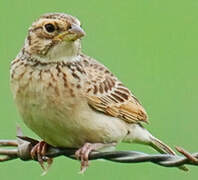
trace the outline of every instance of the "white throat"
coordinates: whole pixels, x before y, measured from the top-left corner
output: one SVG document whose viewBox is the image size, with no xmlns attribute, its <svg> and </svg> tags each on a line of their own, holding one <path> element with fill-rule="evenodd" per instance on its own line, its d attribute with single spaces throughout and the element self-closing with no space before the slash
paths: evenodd
<svg viewBox="0 0 198 180">
<path fill-rule="evenodd" d="M 68 42 L 64 41 L 60 43 L 55 45 L 55 46 L 51 48 L 45 56 L 33 55 L 31 55 L 40 61 L 43 62 L 53 62 L 62 61 L 66 61 L 74 59 L 76 59 L 77 58 L 81 50 L 81 47 L 80 40 L 75 40 L 77 41 Z"/>
</svg>

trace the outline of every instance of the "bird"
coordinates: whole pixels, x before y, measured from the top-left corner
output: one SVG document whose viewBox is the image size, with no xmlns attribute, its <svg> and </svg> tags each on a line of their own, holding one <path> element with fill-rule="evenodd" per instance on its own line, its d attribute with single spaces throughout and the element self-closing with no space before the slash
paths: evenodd
<svg viewBox="0 0 198 180">
<path fill-rule="evenodd" d="M 81 41 L 85 34 L 80 21 L 75 17 L 71 15 L 63 13 L 47 13 L 39 17 L 31 26 L 28 30 L 24 45 L 16 57 L 11 63 L 10 72 L 10 81 L 13 97 L 19 112 L 25 124 L 36 134 L 42 139 L 31 151 L 32 158 L 37 158 L 41 165 L 48 145 L 64 148 L 74 148 L 78 149 L 75 154 L 76 158 L 80 160 L 81 164 L 81 172 L 85 171 L 89 164 L 89 154 L 93 151 L 107 151 L 122 142 L 127 143 L 136 143 L 148 145 L 152 147 L 159 152 L 175 155 L 175 152 L 167 145 L 155 137 L 145 128 L 143 124 L 148 122 L 148 116 L 144 108 L 140 102 L 130 90 L 105 66 L 93 58 L 83 53 L 81 49 Z"/>
</svg>

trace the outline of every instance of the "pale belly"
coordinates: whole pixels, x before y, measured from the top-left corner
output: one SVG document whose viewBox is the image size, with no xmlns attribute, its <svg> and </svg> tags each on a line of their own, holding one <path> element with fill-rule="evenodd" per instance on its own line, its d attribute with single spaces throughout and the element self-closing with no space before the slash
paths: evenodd
<svg viewBox="0 0 198 180">
<path fill-rule="evenodd" d="M 123 140 L 127 133 L 127 128 L 125 122 L 119 119 L 105 115 L 105 114 L 95 111 L 89 107 L 85 99 L 79 97 L 75 97 L 62 96 L 54 98 L 48 88 L 47 92 L 41 92 L 34 94 L 33 98 L 29 95 L 23 93 L 15 97 L 19 111 L 26 125 L 45 141 L 50 144 L 54 146 L 65 147 L 78 147 L 82 146 L 85 142 L 95 143 L 99 142 L 104 143 L 119 142 Z M 51 96 L 47 96 L 48 92 Z"/>
<path fill-rule="evenodd" d="M 17 107 L 26 125 L 45 141 L 53 146 L 66 147 L 81 147 L 85 142 L 95 143 L 99 142 L 103 143 L 120 142 L 126 136 L 128 127 L 126 123 L 120 119 L 105 115 L 90 108 L 85 97 L 82 94 L 79 89 L 72 88 L 72 82 L 73 86 L 79 83 L 78 79 L 73 78 L 71 74 L 66 69 L 62 69 L 67 75 L 67 86 L 65 83 L 63 75 L 58 76 L 56 67 L 51 67 L 50 71 L 40 71 L 29 66 L 27 67 L 21 66 L 19 69 L 15 68 L 15 72 L 11 80 L 11 84 L 12 90 Z M 82 88 L 83 84 L 81 84 Z"/>
</svg>

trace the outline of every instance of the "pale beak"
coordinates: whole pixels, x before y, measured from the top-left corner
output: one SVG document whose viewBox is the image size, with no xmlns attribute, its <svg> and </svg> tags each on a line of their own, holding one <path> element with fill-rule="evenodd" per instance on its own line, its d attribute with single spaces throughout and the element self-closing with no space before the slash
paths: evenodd
<svg viewBox="0 0 198 180">
<path fill-rule="evenodd" d="M 54 40 L 61 41 L 74 41 L 81 38 L 81 37 L 85 36 L 85 33 L 83 29 L 79 26 L 75 24 L 72 24 L 70 29 L 58 35 L 54 38 Z"/>
<path fill-rule="evenodd" d="M 72 28 L 68 30 L 69 34 L 71 34 L 77 37 L 76 38 L 75 40 L 80 38 L 86 35 L 85 34 L 85 33 L 83 29 L 79 26 L 75 24 L 72 24 L 71 27 Z"/>
</svg>

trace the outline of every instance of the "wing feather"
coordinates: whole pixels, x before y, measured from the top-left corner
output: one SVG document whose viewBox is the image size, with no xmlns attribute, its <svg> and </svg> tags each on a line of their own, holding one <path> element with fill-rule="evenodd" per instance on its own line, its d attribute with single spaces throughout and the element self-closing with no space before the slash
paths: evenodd
<svg viewBox="0 0 198 180">
<path fill-rule="evenodd" d="M 89 58 L 84 60 L 85 70 L 88 78 L 88 82 L 87 93 L 86 95 L 88 100 L 88 104 L 93 108 L 98 111 L 102 112 L 108 115 L 119 118 L 129 123 L 148 122 L 146 112 L 141 104 L 137 99 L 130 91 L 130 90 L 123 85 L 106 67 L 94 60 Z"/>
</svg>

